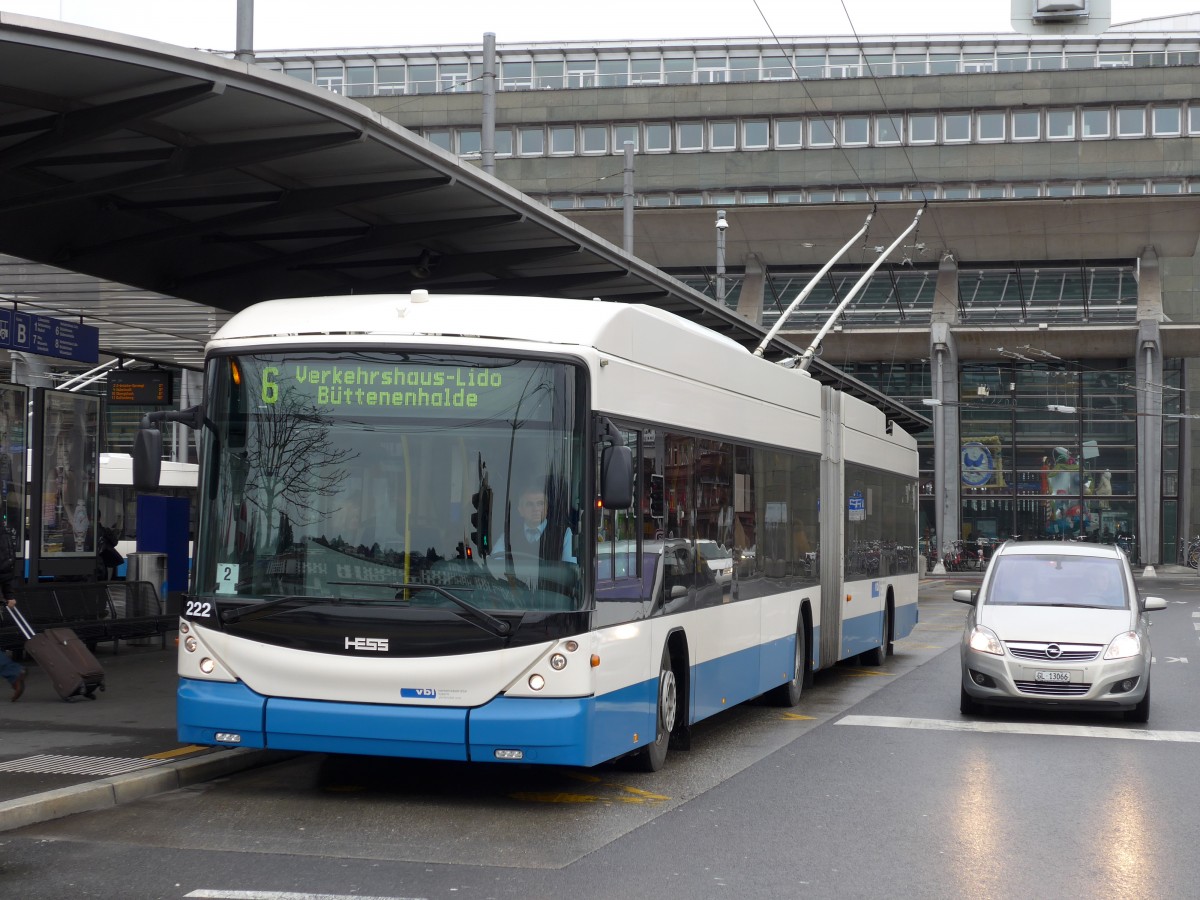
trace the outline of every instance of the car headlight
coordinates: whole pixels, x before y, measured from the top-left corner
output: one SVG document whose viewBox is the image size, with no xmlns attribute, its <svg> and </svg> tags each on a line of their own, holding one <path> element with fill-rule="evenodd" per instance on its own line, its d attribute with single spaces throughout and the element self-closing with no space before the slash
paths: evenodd
<svg viewBox="0 0 1200 900">
<path fill-rule="evenodd" d="M 1104 654 L 1104 659 L 1119 659 L 1135 656 L 1141 654 L 1141 643 L 1139 635 L 1135 632 L 1131 631 L 1117 636 L 1110 644 Z"/>
<path fill-rule="evenodd" d="M 972 631 L 968 643 L 969 649 L 995 655 L 1004 655 L 1004 648 L 996 634 L 986 627 L 976 625 Z"/>
</svg>

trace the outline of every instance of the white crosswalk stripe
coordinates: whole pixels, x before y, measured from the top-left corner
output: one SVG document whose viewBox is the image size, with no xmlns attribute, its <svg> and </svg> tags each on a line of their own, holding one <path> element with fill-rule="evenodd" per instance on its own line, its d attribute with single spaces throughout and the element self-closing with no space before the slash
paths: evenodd
<svg viewBox="0 0 1200 900">
<path fill-rule="evenodd" d="M 1174 731 L 1096 726 L 962 720 L 946 720 L 880 716 L 849 715 L 835 723 L 841 725 L 944 731 L 1004 734 L 1026 734 L 1050 736 L 1104 738 L 1111 739 L 1168 742 L 1200 743 L 1200 731 Z"/>
<path fill-rule="evenodd" d="M 339 895 L 296 892 L 258 891 L 207 889 L 197 889 L 185 895 L 185 898 L 203 898 L 203 900 L 425 900 L 425 898 L 395 897 L 370 897 L 359 895 Z"/>
<path fill-rule="evenodd" d="M 161 765 L 167 761 L 154 759 L 76 756 L 53 754 L 45 754 L 9 761 L 0 761 L 0 772 L 10 772 L 52 774 L 100 775 L 115 775 Z"/>
</svg>

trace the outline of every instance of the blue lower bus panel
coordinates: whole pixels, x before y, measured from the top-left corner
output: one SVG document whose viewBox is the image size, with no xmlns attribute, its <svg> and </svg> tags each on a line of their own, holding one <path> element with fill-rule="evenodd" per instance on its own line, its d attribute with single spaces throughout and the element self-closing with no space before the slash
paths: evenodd
<svg viewBox="0 0 1200 900">
<path fill-rule="evenodd" d="M 180 741 L 261 748 L 451 760 L 466 760 L 466 709 L 403 707 L 263 697 L 240 683 L 219 683 L 185 679 L 181 681 L 177 694 L 178 734 Z"/>
<path fill-rule="evenodd" d="M 250 690 L 243 684 L 181 679 L 177 691 L 177 733 L 181 741 L 202 744 L 222 744 L 260 748 L 266 747 L 263 720 L 266 698 Z"/>
<path fill-rule="evenodd" d="M 497 698 L 482 707 L 472 709 L 347 703 L 263 697 L 241 684 L 183 679 L 177 692 L 179 740 L 199 744 L 463 761 L 469 760 L 591 766 L 653 740 L 656 679 L 600 698 Z"/>
<path fill-rule="evenodd" d="M 621 755 L 653 741 L 655 736 L 656 702 L 658 678 L 597 697 L 579 698 L 517 698 L 499 697 L 482 707 L 471 710 L 469 720 L 470 758 L 477 761 L 508 761 L 560 765 L 592 766 Z"/>
</svg>

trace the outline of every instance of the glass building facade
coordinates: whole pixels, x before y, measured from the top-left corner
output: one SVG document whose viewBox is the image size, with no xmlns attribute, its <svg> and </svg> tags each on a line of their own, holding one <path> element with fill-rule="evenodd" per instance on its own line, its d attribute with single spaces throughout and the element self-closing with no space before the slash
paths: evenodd
<svg viewBox="0 0 1200 900">
<path fill-rule="evenodd" d="M 950 410 L 959 422 L 960 534 L 944 536 L 943 541 L 1006 538 L 1087 540 L 1136 546 L 1138 497 L 1137 391 L 1161 390 L 1164 412 L 1161 502 L 1161 559 L 1178 563 L 1177 523 L 1181 480 L 1184 395 L 1182 361 L 1167 360 L 1163 385 L 1138 385 L 1131 359 L 971 362 L 960 365 L 960 402 Z M 842 368 L 863 381 L 917 407 L 933 393 L 928 362 L 849 364 Z M 921 470 L 920 524 L 927 542 L 935 533 L 934 454 L 932 431 L 917 435 Z"/>
</svg>

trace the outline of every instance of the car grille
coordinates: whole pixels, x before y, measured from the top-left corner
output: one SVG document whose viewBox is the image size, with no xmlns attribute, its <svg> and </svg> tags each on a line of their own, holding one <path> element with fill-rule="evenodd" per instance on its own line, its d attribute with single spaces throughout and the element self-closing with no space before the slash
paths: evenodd
<svg viewBox="0 0 1200 900">
<path fill-rule="evenodd" d="M 1058 662 L 1076 662 L 1089 661 L 1097 658 L 1103 647 L 1094 645 L 1056 644 L 1062 652 L 1057 656 L 1048 656 L 1047 649 L 1052 643 L 1032 642 L 1011 642 L 1006 644 L 1008 651 L 1016 658 L 1028 660 L 1042 660 Z"/>
<path fill-rule="evenodd" d="M 1023 693 L 1045 696 L 1057 696 L 1061 697 L 1082 696 L 1090 690 L 1091 684 L 1067 683 L 1047 683 L 1031 681 L 1015 681 L 1016 688 Z"/>
</svg>

